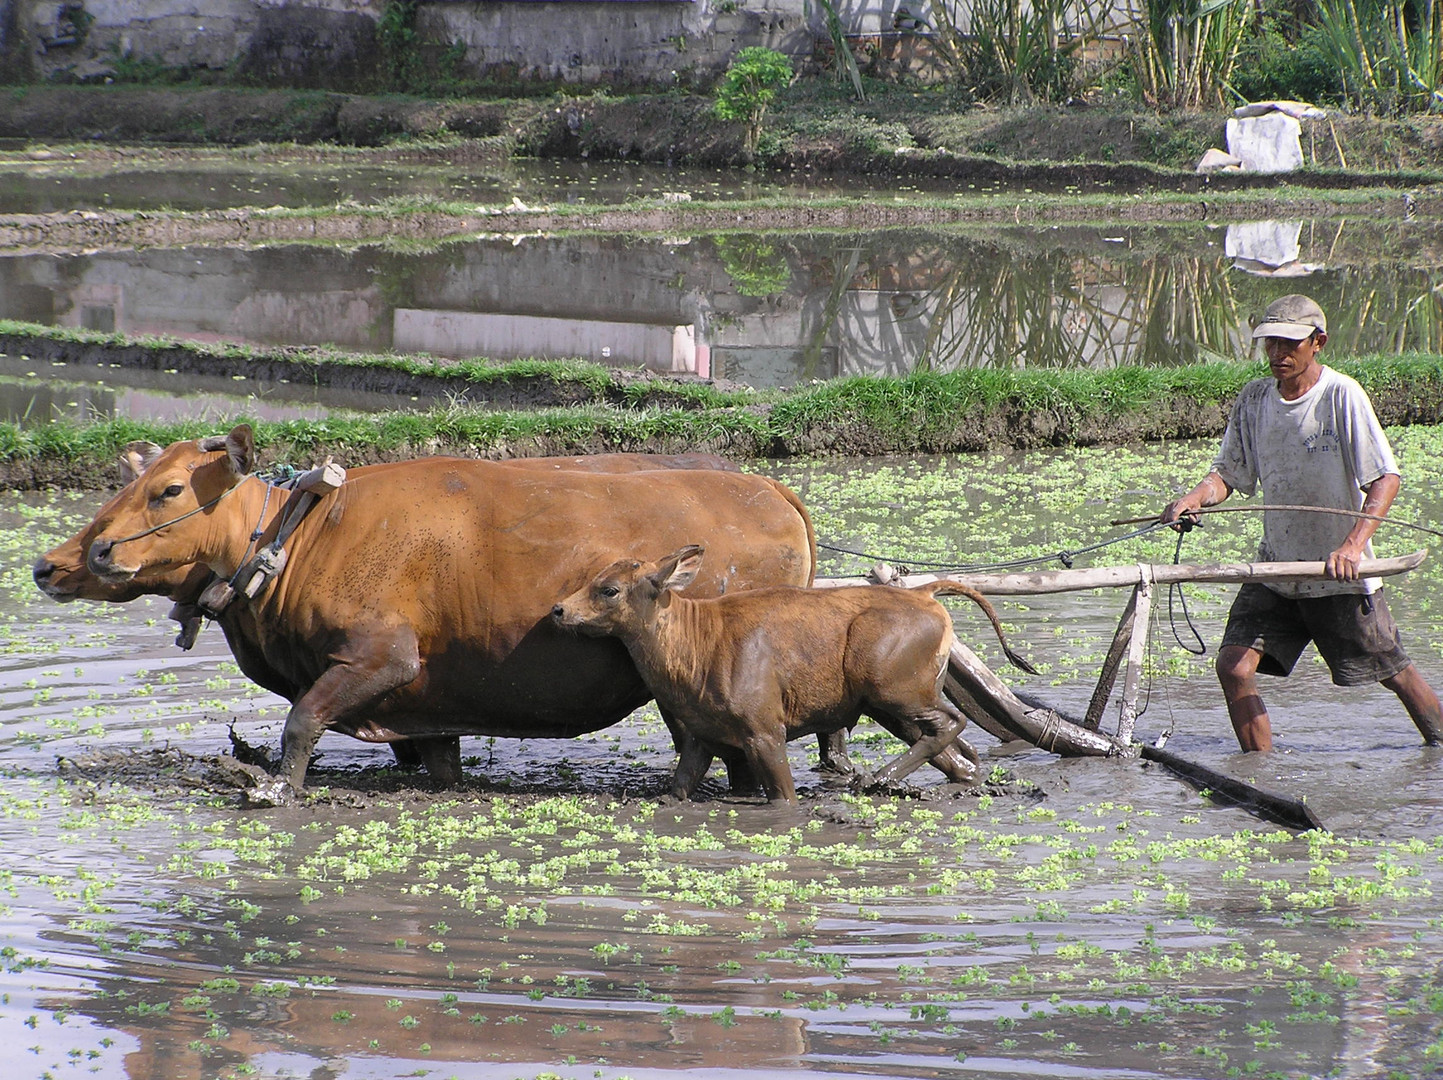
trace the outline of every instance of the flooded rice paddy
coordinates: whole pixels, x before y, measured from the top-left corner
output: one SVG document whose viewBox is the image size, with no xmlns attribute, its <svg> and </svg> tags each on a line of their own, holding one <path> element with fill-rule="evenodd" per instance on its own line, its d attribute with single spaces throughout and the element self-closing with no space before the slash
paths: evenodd
<svg viewBox="0 0 1443 1080">
<path fill-rule="evenodd" d="M 93 210 L 192 211 L 271 206 L 326 208 L 342 204 L 363 205 L 404 199 L 503 207 L 518 199 L 528 205 L 617 205 L 632 200 L 669 194 L 709 200 L 798 199 L 826 196 L 949 190 L 955 182 L 921 178 L 900 185 L 893 180 L 696 168 L 669 168 L 616 162 L 510 160 L 439 164 L 433 161 L 404 163 L 378 161 L 378 151 L 313 150 L 280 147 L 254 152 L 132 148 L 116 153 L 59 150 L 33 151 L 0 148 L 0 215 Z M 389 156 L 406 156 L 403 148 Z"/>
<path fill-rule="evenodd" d="M 456 241 L 159 248 L 0 254 L 0 318 L 101 332 L 266 347 L 301 345 L 462 358 L 580 357 L 605 366 L 694 375 L 765 387 L 785 387 L 844 376 L 969 368 L 1166 366 L 1248 356 L 1247 321 L 1282 291 L 1305 289 L 1331 312 L 1336 354 L 1443 349 L 1443 234 L 1438 223 L 1299 219 L 1182 225 L 1022 226 L 828 233 L 637 236 L 588 234 L 490 235 Z M 5 419 L 103 415 L 144 416 L 166 407 L 135 373 L 70 366 L 37 371 L 23 356 L 10 356 L 0 373 Z M 350 400 L 305 387 L 239 382 L 220 387 L 174 378 L 166 387 L 218 413 L 251 407 L 272 418 L 307 414 L 308 408 L 394 408 L 394 399 Z"/>
<path fill-rule="evenodd" d="M 1174 730 L 1168 749 L 1307 801 L 1333 832 L 1297 836 L 1210 801 L 1165 772 L 1133 762 L 1061 759 L 970 732 L 990 776 L 967 792 L 921 772 L 914 799 L 860 795 L 818 774 L 803 743 L 792 747 L 802 801 L 793 809 L 731 798 L 714 776 L 703 801 L 678 806 L 659 799 L 673 758 L 664 727 L 648 713 L 579 741 L 466 741 L 467 782 L 450 792 L 388 768 L 383 750 L 325 736 L 308 805 L 243 813 L 221 765 L 231 725 L 249 744 L 276 746 L 285 704 L 241 679 L 214 627 L 191 654 L 172 648 L 165 603 L 55 606 L 30 585 L 29 560 L 88 518 L 100 495 L 6 496 L 0 502 L 0 905 L 0 1042 L 6 1077 L 623 1077 L 781 1075 L 980 1078 L 1426 1077 L 1443 1073 L 1443 924 L 1433 886 L 1442 871 L 1443 751 L 1427 749 L 1386 690 L 1333 688 L 1310 653 L 1292 679 L 1266 683 L 1280 748 L 1270 756 L 1237 754 L 1206 657 L 1193 657 L 1180 604 L 1157 597 L 1140 737 Z M 1108 521 L 1154 510 L 1208 465 L 1211 446 L 768 466 L 803 495 L 817 520 L 829 574 L 860 573 L 879 555 L 895 563 L 975 563 L 1078 549 L 1125 532 Z M 999 603 L 1012 640 L 1044 673 L 1007 681 L 1081 713 L 1125 594 L 1101 591 Z M 1390 601 L 1423 674 L 1443 686 L 1443 624 L 1436 559 L 1393 586 Z M 1438 429 L 1394 432 L 1406 482 L 1393 517 L 1433 525 L 1443 518 Z M 1184 561 L 1248 558 L 1257 539 L 1255 518 L 1218 515 L 1184 541 Z M 1173 560 L 1170 533 L 1128 541 L 1079 558 L 1078 566 Z M 1221 630 L 1229 589 L 1188 590 L 1189 615 L 1210 650 Z M 1004 672 L 981 618 L 956 604 L 958 633 Z M 1379 535 L 1384 555 L 1424 546 L 1393 525 Z M 864 720 L 853 743 L 872 760 L 889 749 Z"/>
</svg>

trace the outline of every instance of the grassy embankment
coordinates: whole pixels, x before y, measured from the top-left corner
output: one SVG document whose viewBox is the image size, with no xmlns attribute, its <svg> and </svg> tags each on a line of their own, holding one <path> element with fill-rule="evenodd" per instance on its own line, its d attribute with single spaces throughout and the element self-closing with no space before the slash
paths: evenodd
<svg viewBox="0 0 1443 1080">
<path fill-rule="evenodd" d="M 440 453 L 503 457 L 606 452 L 707 450 L 738 459 L 890 453 L 937 453 L 1059 445 L 1091 445 L 1216 436 L 1222 429 L 1233 397 L 1246 381 L 1265 373 L 1261 364 L 1223 363 L 1166 369 L 1060 370 L 970 369 L 946 373 L 920 372 L 901 379 L 852 377 L 792 391 L 758 391 L 607 369 L 580 362 L 444 363 L 425 357 L 359 355 L 310 349 L 262 350 L 129 340 L 106 335 L 1 324 L 0 336 L 29 331 L 33 340 L 154 354 L 162 370 L 235 369 L 235 365 L 293 381 L 342 383 L 355 388 L 400 375 L 423 381 L 450 404 L 427 409 L 277 422 L 251 420 L 266 460 L 304 463 L 328 453 L 351 464 Z M 118 419 L 92 424 L 0 425 L 0 464 L 7 487 L 84 486 L 103 482 L 116 454 L 130 440 L 162 443 L 215 432 L 218 422 L 150 423 Z M 1369 389 L 1385 425 L 1443 423 L 1443 356 L 1406 354 L 1365 356 L 1336 363 Z M 517 407 L 481 407 L 498 400 Z"/>
</svg>

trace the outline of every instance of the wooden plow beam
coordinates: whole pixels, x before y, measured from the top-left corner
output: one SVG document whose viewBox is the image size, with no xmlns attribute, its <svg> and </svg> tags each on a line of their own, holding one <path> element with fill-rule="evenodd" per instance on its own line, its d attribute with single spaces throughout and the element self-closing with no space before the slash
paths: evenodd
<svg viewBox="0 0 1443 1080">
<path fill-rule="evenodd" d="M 1148 564 L 1005 574 L 901 574 L 883 562 L 876 565 L 865 580 L 820 578 L 813 585 L 820 588 L 882 583 L 910 588 L 941 579 L 965 584 L 986 595 L 1030 595 L 1122 587 L 1132 588 L 1085 715 L 1079 723 L 1038 701 L 1021 699 L 964 644 L 954 642 L 943 691 L 976 725 L 1003 741 L 1021 739 L 1062 756 L 1139 756 L 1162 764 L 1195 786 L 1212 791 L 1268 819 L 1298 829 L 1323 828 L 1314 813 L 1299 801 L 1259 790 L 1209 768 L 1133 740 L 1154 586 L 1178 583 L 1228 583 L 1319 580 L 1326 577 L 1323 562 L 1258 562 L 1215 564 Z M 1361 561 L 1360 576 L 1381 577 L 1404 573 L 1420 565 L 1428 553 L 1423 549 L 1405 556 Z M 1102 716 L 1123 660 L 1127 661 L 1116 735 L 1100 731 Z"/>
</svg>

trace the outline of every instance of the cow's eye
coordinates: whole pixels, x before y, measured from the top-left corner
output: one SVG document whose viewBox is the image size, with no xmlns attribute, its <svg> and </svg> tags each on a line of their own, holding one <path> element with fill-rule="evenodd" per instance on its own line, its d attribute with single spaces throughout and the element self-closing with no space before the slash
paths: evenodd
<svg viewBox="0 0 1443 1080">
<path fill-rule="evenodd" d="M 615 598 L 620 595 L 620 589 L 613 585 L 604 585 L 599 588 L 600 595 L 606 598 L 611 599 Z"/>
</svg>

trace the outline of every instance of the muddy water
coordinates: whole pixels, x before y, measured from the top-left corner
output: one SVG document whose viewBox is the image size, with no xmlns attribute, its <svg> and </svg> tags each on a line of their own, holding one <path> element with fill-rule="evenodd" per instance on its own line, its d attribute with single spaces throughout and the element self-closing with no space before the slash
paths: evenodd
<svg viewBox="0 0 1443 1080">
<path fill-rule="evenodd" d="M 1281 748 L 1270 756 L 1236 754 L 1207 664 L 1173 645 L 1161 596 L 1140 735 L 1175 728 L 1170 749 L 1307 800 L 1335 834 L 1299 838 L 1207 800 L 1162 771 L 1128 762 L 1068 761 L 975 736 L 990 782 L 965 791 L 919 773 L 917 799 L 857 795 L 816 774 L 801 743 L 792 748 L 802 801 L 785 809 L 727 797 L 713 778 L 704 801 L 678 807 L 659 800 L 672 758 L 664 728 L 647 714 L 581 741 L 468 741 L 466 785 L 451 792 L 385 768 L 383 752 L 340 737 L 323 739 L 308 806 L 243 813 L 221 761 L 231 724 L 250 743 L 275 748 L 284 704 L 239 678 L 214 627 L 188 655 L 170 647 L 165 603 L 55 606 L 28 585 L 28 559 L 85 517 L 96 496 L 5 497 L 0 512 L 6 553 L 0 585 L 0 958 L 0 1038 L 7 1077 L 559 1076 L 585 1078 L 810 1074 L 915 1077 L 1422 1077 L 1437 1074 L 1443 1045 L 1443 930 L 1433 889 L 1443 851 L 1443 753 L 1425 748 L 1386 691 L 1333 689 L 1308 657 L 1296 677 L 1266 686 Z M 827 545 L 827 573 L 852 574 L 874 557 L 962 562 L 1071 550 L 1121 533 L 1106 521 L 1147 508 L 1207 464 L 1207 446 L 791 467 L 776 472 L 806 495 Z M 1045 673 L 1008 680 L 1079 712 L 1124 597 L 1101 592 L 1001 604 L 1012 641 Z M 1426 566 L 1391 590 L 1416 661 L 1435 685 L 1443 684 L 1437 569 Z M 1439 521 L 1437 431 L 1395 433 L 1410 484 L 1394 512 L 1401 520 Z M 1189 536 L 1185 559 L 1244 557 L 1256 537 L 1241 515 Z M 1172 560 L 1171 540 L 1143 537 L 1079 559 L 1079 565 Z M 1227 591 L 1195 590 L 1187 604 L 1203 640 L 1217 641 Z M 958 632 L 1003 670 L 980 618 L 959 604 Z M 872 760 L 887 751 L 864 722 L 853 743 Z M 1388 553 L 1415 546 L 1400 530 Z"/>
<path fill-rule="evenodd" d="M 74 157 L 61 150 L 44 154 L 0 154 L 0 214 L 63 212 L 77 210 L 210 210 L 260 206 L 314 207 L 424 199 L 481 206 L 508 205 L 516 198 L 527 204 L 619 204 L 627 200 L 673 193 L 701 199 L 801 198 L 865 193 L 885 185 L 888 193 L 952 188 L 953 181 L 875 182 L 868 178 L 825 177 L 688 168 L 666 169 L 615 162 L 514 161 L 457 165 L 375 163 L 365 153 L 333 155 L 275 152 L 271 161 L 246 160 L 236 155 L 132 150 L 123 159 Z"/>
<path fill-rule="evenodd" d="M 829 234 L 657 236 L 556 235 L 490 236 L 416 249 L 407 245 L 168 248 L 0 256 L 0 317 L 104 332 L 257 345 L 333 345 L 349 350 L 424 353 L 443 358 L 580 357 L 606 366 L 692 374 L 770 388 L 858 374 L 886 375 L 977 367 L 1073 367 L 1164 366 L 1251 355 L 1246 321 L 1282 292 L 1306 289 L 1331 312 L 1336 354 L 1404 350 L 1443 351 L 1443 236 L 1434 222 L 1291 221 L 1176 226 L 1028 227 Z M 247 408 L 279 416 L 312 407 L 387 408 L 392 398 L 351 401 L 303 387 L 242 382 L 220 387 L 176 380 L 157 390 L 150 375 L 69 365 L 38 371 L 20 355 L 0 364 L 6 419 L 104 412 L 137 417 Z M 189 399 L 168 408 L 166 391 Z"/>
</svg>

